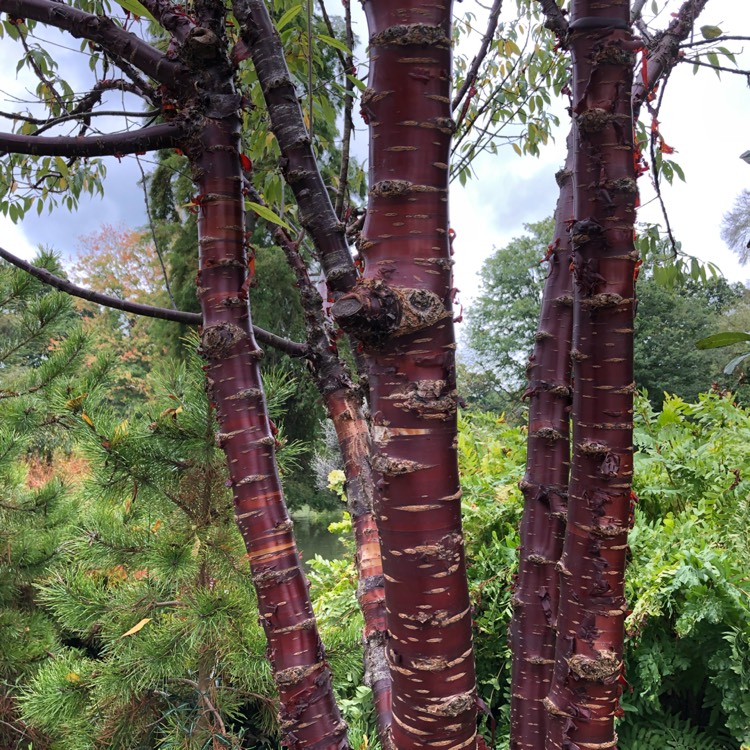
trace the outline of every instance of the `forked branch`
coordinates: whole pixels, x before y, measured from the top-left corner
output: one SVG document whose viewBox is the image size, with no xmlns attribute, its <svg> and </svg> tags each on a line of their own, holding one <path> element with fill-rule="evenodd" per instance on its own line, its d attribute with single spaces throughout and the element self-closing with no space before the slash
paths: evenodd
<svg viewBox="0 0 750 750">
<path fill-rule="evenodd" d="M 0 0 L 0 11 L 9 14 L 12 18 L 31 19 L 67 31 L 74 37 L 87 39 L 98 44 L 111 55 L 115 61 L 122 60 L 133 65 L 147 75 L 163 84 L 172 85 L 178 82 L 184 70 L 183 65 L 171 61 L 161 52 L 133 34 L 119 27 L 110 18 L 87 13 L 65 4 L 46 0 Z"/>
</svg>

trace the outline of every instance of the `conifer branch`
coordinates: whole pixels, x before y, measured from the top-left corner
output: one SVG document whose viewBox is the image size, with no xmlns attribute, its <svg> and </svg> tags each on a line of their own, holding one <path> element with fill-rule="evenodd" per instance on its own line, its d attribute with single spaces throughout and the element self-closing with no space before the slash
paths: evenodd
<svg viewBox="0 0 750 750">
<path fill-rule="evenodd" d="M 111 308 L 138 315 L 192 325 L 201 325 L 203 317 L 199 314 L 142 304 L 119 299 L 81 287 L 68 280 L 59 277 L 44 269 L 27 262 L 0 247 L 0 257 L 50 286 L 76 297 Z M 283 352 L 292 357 L 303 357 L 308 355 L 308 345 L 291 341 L 254 326 L 254 332 L 258 340 L 262 343 Z"/>
</svg>

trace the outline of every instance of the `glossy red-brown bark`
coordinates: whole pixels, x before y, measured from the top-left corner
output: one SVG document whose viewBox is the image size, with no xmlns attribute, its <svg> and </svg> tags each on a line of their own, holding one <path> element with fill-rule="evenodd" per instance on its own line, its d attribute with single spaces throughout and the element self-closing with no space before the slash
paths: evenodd
<svg viewBox="0 0 750 750">
<path fill-rule="evenodd" d="M 635 264 L 637 259 L 633 231 L 636 198 L 635 161 L 631 99 L 635 47 L 630 32 L 630 5 L 628 0 L 576 0 L 571 4 L 570 43 L 573 60 L 573 114 L 576 143 L 574 173 L 576 222 L 572 226 L 574 293 L 572 442 L 573 446 L 566 536 L 559 566 L 560 596 L 555 664 L 551 689 L 545 702 L 549 715 L 546 747 L 550 750 L 616 746 L 614 722 L 620 691 L 625 613 L 624 582 L 633 462 L 632 425 L 633 374 L 632 363 Z"/>
<path fill-rule="evenodd" d="M 296 278 L 306 322 L 308 349 L 308 363 L 335 430 L 344 465 L 347 506 L 352 522 L 356 552 L 355 562 L 358 576 L 357 599 L 364 618 L 363 640 L 364 644 L 365 682 L 372 690 L 379 737 L 383 750 L 391 749 L 390 730 L 392 719 L 391 680 L 386 661 L 385 650 L 387 632 L 383 572 L 377 528 L 373 513 L 374 477 L 371 465 L 372 447 L 369 424 L 366 418 L 362 391 L 352 382 L 348 369 L 339 355 L 334 328 L 323 310 L 322 300 L 309 275 L 296 244 L 280 226 L 274 232 L 274 237 L 283 250 Z M 251 199 L 262 202 L 262 198 L 251 191 Z"/>
<path fill-rule="evenodd" d="M 572 175 L 573 153 L 572 132 L 568 139 L 568 155 L 564 169 L 557 176 L 560 192 L 556 209 L 554 236 L 547 253 L 548 270 L 535 346 L 527 369 L 529 383 L 525 396 L 529 401 L 526 473 L 520 485 L 524 496 L 524 511 L 520 531 L 520 552 L 519 571 L 513 598 L 513 614 L 510 631 L 512 659 L 511 699 L 511 749 L 516 750 L 545 750 L 547 712 L 542 703 L 550 687 L 554 662 L 556 624 L 559 601 L 559 590 L 556 566 L 562 552 L 567 507 L 570 454 L 569 432 L 571 389 L 570 353 L 573 317 L 572 277 L 570 270 L 571 250 L 568 228 L 574 216 Z"/>
<path fill-rule="evenodd" d="M 260 351 L 254 337 L 247 298 L 247 261 L 245 244 L 243 184 L 239 150 L 240 120 L 236 108 L 227 105 L 235 99 L 229 66 L 220 55 L 209 59 L 205 54 L 201 87 L 214 98 L 205 109 L 216 112 L 226 105 L 229 112 L 223 117 L 201 116 L 192 139 L 185 147 L 199 194 L 197 198 L 200 266 L 197 283 L 203 316 L 201 350 L 207 361 L 206 372 L 209 394 L 215 406 L 220 427 L 217 439 L 227 458 L 238 526 L 246 544 L 262 622 L 268 641 L 268 654 L 279 693 L 283 743 L 291 749 L 340 750 L 347 748 L 346 727 L 339 714 L 332 692 L 330 672 L 318 632 L 282 491 L 275 459 L 275 443 L 266 409 L 259 368 Z"/>
<path fill-rule="evenodd" d="M 465 571 L 456 448 L 455 344 L 451 308 L 453 294 L 448 216 L 448 158 L 453 124 L 450 118 L 450 2 L 365 2 L 370 39 L 370 74 L 361 110 L 370 125 L 370 191 L 367 216 L 358 245 L 365 271 L 355 290 L 334 305 L 334 315 L 361 339 L 369 361 L 370 398 L 375 444 L 373 467 L 379 475 L 375 508 L 381 542 L 389 635 L 388 656 L 393 682 L 393 743 L 400 750 L 441 747 L 451 750 L 476 747 L 475 677 L 472 651 L 470 606 Z"/>
</svg>

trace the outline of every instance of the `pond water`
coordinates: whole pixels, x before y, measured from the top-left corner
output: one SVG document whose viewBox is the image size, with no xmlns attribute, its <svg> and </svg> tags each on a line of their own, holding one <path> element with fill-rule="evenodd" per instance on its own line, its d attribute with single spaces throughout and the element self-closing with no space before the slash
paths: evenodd
<svg viewBox="0 0 750 750">
<path fill-rule="evenodd" d="M 327 528 L 330 523 L 340 520 L 341 516 L 337 513 L 330 514 L 316 514 L 293 516 L 294 526 L 294 532 L 305 569 L 309 568 L 307 564 L 316 554 L 328 559 L 337 559 L 343 556 L 346 552 L 337 535 L 330 533 Z"/>
</svg>

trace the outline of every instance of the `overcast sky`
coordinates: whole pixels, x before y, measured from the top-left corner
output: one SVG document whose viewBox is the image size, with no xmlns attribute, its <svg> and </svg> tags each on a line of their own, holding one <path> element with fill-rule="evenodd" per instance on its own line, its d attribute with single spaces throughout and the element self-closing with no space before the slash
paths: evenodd
<svg viewBox="0 0 750 750">
<path fill-rule="evenodd" d="M 724 74 L 719 82 L 713 72 L 702 68 L 695 77 L 690 66 L 682 65 L 674 71 L 664 98 L 660 130 L 667 143 L 676 149 L 675 159 L 683 168 L 688 182 L 662 188 L 672 226 L 685 252 L 716 263 L 730 280 L 748 280 L 750 269 L 740 267 L 719 237 L 721 219 L 743 188 L 750 188 L 750 166 L 738 158 L 750 145 L 750 89 L 744 76 Z M 456 232 L 456 282 L 465 305 L 477 291 L 481 263 L 492 251 L 523 231 L 523 224 L 551 215 L 558 194 L 554 174 L 564 161 L 564 142 L 568 124 L 564 121 L 554 143 L 545 149 L 539 158 L 517 156 L 510 148 L 501 149 L 497 156 L 482 156 L 474 163 L 477 176 L 462 189 L 456 182 L 452 194 L 452 225 Z M 75 251 L 78 237 L 95 231 L 104 223 L 136 227 L 145 223 L 142 193 L 136 184 L 140 173 L 133 157 L 120 162 L 110 158 L 105 198 L 82 199 L 79 211 L 72 214 L 59 209 L 39 217 L 33 212 L 17 227 L 1 216 L 0 235 L 7 250 L 30 257 L 39 243 L 50 246 L 67 256 Z M 719 26 L 724 32 L 750 35 L 748 0 L 710 0 L 698 23 Z M 21 95 L 26 81 L 4 73 L 0 79 L 0 108 L 8 112 L 16 108 L 5 94 Z M 662 223 L 659 209 L 653 202 L 648 176 L 640 179 L 643 206 L 638 219 Z M 81 57 L 78 53 L 55 49 L 62 71 L 76 83 Z M 6 39 L 0 43 L 0 71 L 14 71 L 17 46 Z M 359 121 L 355 150 L 361 155 L 366 155 L 366 127 Z M 738 58 L 739 68 L 750 69 L 750 44 L 734 43 L 742 51 Z M 470 9 L 469 0 L 457 5 L 457 13 Z M 367 38 L 363 27 L 358 32 L 360 38 Z M 145 167 L 149 168 L 147 157 L 141 157 Z"/>
</svg>

